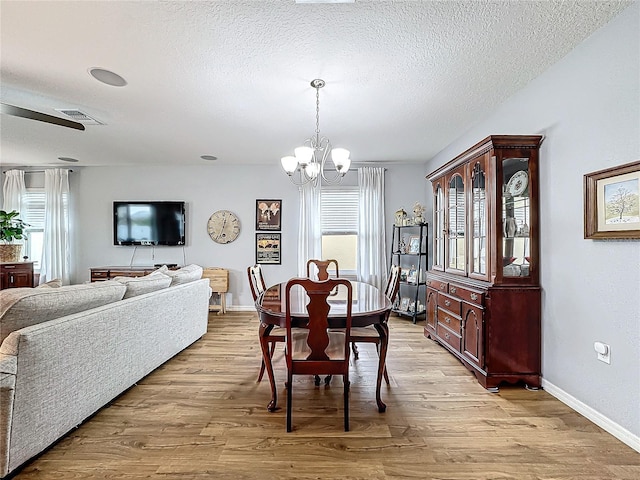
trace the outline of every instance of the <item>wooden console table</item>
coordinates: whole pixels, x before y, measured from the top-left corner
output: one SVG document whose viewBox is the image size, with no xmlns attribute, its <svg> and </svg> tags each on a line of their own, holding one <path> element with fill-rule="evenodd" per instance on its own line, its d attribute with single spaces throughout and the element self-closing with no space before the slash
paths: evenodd
<svg viewBox="0 0 640 480">
<path fill-rule="evenodd" d="M 158 269 L 160 267 L 152 266 L 105 266 L 101 267 L 95 267 L 90 269 L 91 273 L 91 282 L 109 280 L 117 276 L 134 277 L 145 276 Z M 177 266 L 178 267 L 171 267 L 171 270 L 181 268 Z"/>
</svg>

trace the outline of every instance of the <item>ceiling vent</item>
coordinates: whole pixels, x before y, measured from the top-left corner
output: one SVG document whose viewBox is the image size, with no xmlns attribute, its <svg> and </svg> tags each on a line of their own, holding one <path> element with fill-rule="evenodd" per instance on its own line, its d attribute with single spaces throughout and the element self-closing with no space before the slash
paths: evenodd
<svg viewBox="0 0 640 480">
<path fill-rule="evenodd" d="M 81 111 L 76 109 L 54 109 L 57 111 L 65 115 L 74 121 L 80 123 L 84 125 L 105 125 L 101 122 Z"/>
</svg>

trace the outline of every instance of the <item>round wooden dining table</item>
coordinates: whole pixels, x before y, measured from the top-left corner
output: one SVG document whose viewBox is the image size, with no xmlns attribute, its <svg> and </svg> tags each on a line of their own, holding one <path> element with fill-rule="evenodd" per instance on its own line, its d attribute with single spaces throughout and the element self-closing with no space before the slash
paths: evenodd
<svg viewBox="0 0 640 480">
<path fill-rule="evenodd" d="M 383 374 L 385 367 L 389 333 L 387 321 L 392 305 L 384 292 L 373 286 L 363 282 L 351 281 L 353 289 L 352 300 L 352 327 L 364 327 L 373 325 L 380 337 L 380 345 L 376 389 L 376 400 L 379 412 L 386 411 L 386 405 L 382 402 L 380 393 Z M 259 336 L 264 361 L 271 388 L 272 398 L 267 407 L 269 411 L 275 411 L 277 407 L 277 392 L 269 348 L 269 336 L 273 328 L 277 326 L 286 328 L 285 294 L 286 282 L 270 286 L 256 299 L 256 306 L 260 319 Z M 330 328 L 344 328 L 346 323 L 346 290 L 345 286 L 339 286 L 337 291 L 328 298 L 330 309 L 328 316 L 328 323 Z M 291 311 L 293 327 L 305 327 L 308 321 L 308 316 L 306 309 L 308 298 L 301 286 L 297 285 L 291 289 Z"/>
</svg>

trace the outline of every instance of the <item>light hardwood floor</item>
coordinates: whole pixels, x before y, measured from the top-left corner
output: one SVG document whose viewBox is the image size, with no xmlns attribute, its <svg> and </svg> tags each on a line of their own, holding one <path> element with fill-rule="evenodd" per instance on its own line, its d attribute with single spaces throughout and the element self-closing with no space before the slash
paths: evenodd
<svg viewBox="0 0 640 480">
<path fill-rule="evenodd" d="M 281 344 L 274 358 L 281 410 L 270 414 L 265 408 L 271 397 L 267 378 L 256 384 L 260 361 L 256 313 L 229 313 L 223 316 L 210 315 L 209 332 L 199 341 L 135 385 L 19 471 L 15 480 L 44 479 L 346 479 L 539 480 L 638 480 L 640 476 L 640 455 L 544 391 L 528 391 L 521 387 L 503 387 L 498 394 L 485 391 L 456 359 L 423 335 L 423 321 L 415 325 L 406 319 L 390 317 L 389 387 L 383 384 L 383 399 L 387 404 L 387 413 L 379 414 L 375 402 L 375 371 L 377 360 L 374 345 L 361 344 L 359 361 L 354 362 L 351 377 L 351 432 L 342 431 L 342 380 L 336 377 L 330 387 L 315 387 L 312 378 L 298 378 L 294 384 L 293 433 L 285 433 L 285 368 Z"/>
</svg>

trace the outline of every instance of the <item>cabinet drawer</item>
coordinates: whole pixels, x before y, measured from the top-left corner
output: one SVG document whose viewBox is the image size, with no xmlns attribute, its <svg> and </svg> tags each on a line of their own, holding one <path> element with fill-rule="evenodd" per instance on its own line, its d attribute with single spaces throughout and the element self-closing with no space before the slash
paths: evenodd
<svg viewBox="0 0 640 480">
<path fill-rule="evenodd" d="M 437 335 L 439 339 L 443 341 L 449 345 L 458 352 L 460 352 L 461 338 L 460 336 L 449 330 L 441 324 L 437 324 Z"/>
<path fill-rule="evenodd" d="M 438 280 L 432 279 L 427 279 L 427 285 L 430 287 L 443 292 L 447 292 L 448 290 L 448 284 L 449 283 Z"/>
<path fill-rule="evenodd" d="M 484 292 L 478 290 L 474 290 L 454 284 L 449 284 L 449 293 L 469 302 L 479 305 L 484 305 Z"/>
<path fill-rule="evenodd" d="M 118 276 L 125 277 L 136 277 L 145 276 L 152 271 L 138 270 L 109 270 L 109 278 L 113 278 Z"/>
<path fill-rule="evenodd" d="M 92 280 L 96 279 L 99 280 L 106 280 L 110 277 L 108 271 L 93 271 L 92 270 L 91 275 Z"/>
<path fill-rule="evenodd" d="M 438 324 L 442 324 L 455 333 L 461 335 L 461 321 L 460 317 L 458 317 L 443 309 L 438 309 L 437 317 L 438 319 Z"/>
<path fill-rule="evenodd" d="M 438 293 L 438 307 L 445 309 L 457 316 L 460 316 L 461 312 L 461 300 L 459 299 L 443 293 Z"/>
</svg>

